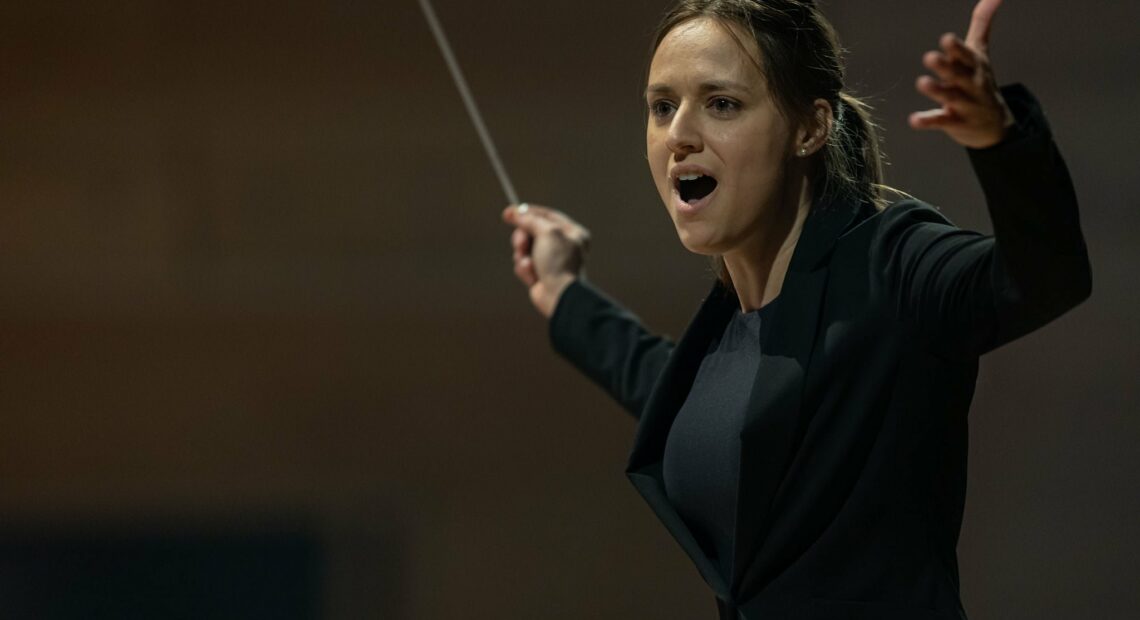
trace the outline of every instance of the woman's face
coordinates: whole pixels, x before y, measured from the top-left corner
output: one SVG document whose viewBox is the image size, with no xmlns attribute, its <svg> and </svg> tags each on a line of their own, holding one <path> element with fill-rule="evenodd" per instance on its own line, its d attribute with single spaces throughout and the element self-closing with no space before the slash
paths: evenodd
<svg viewBox="0 0 1140 620">
<path fill-rule="evenodd" d="M 681 23 L 666 34 L 651 60 L 646 96 L 649 109 L 646 137 L 649 164 L 657 189 L 674 223 L 683 246 L 698 254 L 725 254 L 748 245 L 762 236 L 765 220 L 776 214 L 785 164 L 793 155 L 792 129 L 778 109 L 759 66 L 759 52 L 754 48 L 752 59 L 726 30 L 727 26 L 711 18 L 700 18 Z M 746 42 L 750 39 L 740 31 L 739 39 Z"/>
</svg>

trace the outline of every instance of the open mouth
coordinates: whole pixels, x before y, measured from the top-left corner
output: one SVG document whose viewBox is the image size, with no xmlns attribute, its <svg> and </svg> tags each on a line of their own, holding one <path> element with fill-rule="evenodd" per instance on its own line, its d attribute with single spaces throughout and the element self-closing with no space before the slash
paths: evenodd
<svg viewBox="0 0 1140 620">
<path fill-rule="evenodd" d="M 708 175 L 692 174 L 685 174 L 677 177 L 676 186 L 682 201 L 690 204 L 694 204 L 710 194 L 714 191 L 717 185 L 716 179 Z"/>
</svg>

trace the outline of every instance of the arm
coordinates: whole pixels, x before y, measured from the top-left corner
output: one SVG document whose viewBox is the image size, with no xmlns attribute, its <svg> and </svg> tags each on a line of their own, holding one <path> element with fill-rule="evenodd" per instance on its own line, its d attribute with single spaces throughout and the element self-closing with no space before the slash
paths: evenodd
<svg viewBox="0 0 1140 620">
<path fill-rule="evenodd" d="M 894 295 L 897 314 L 917 325 L 921 334 L 944 349 L 979 355 L 1041 326 L 1087 298 L 1091 289 L 1091 275 L 1070 176 L 1052 138 L 1050 129 L 1035 99 L 1020 85 L 998 90 L 988 54 L 991 25 L 1002 0 L 979 0 L 965 40 L 948 33 L 941 38 L 941 50 L 928 52 L 922 61 L 937 77 L 920 76 L 915 87 L 941 107 L 911 114 L 910 124 L 917 129 L 937 129 L 967 148 L 985 195 L 994 230 L 992 238 L 955 228 L 934 210 L 916 203 L 902 203 L 884 213 L 876 250 L 879 264 Z"/>
<path fill-rule="evenodd" d="M 916 324 L 921 334 L 940 350 L 978 356 L 1044 325 L 1090 296 L 1091 273 L 1079 222 L 1076 197 L 1067 170 L 1036 100 L 1023 88 L 1017 85 L 1001 90 L 1017 121 L 1001 143 L 984 149 L 969 149 L 970 158 L 985 195 L 994 230 L 992 237 L 958 229 L 930 207 L 907 201 L 887 209 L 875 246 L 881 254 L 876 260 L 883 270 L 899 316 Z"/>
<path fill-rule="evenodd" d="M 674 345 L 669 339 L 650 334 L 636 317 L 607 296 L 581 279 L 577 279 L 566 288 L 559 299 L 549 322 L 549 334 L 553 348 L 599 386 L 605 390 L 635 418 L 639 418 L 642 409 Z"/>
<path fill-rule="evenodd" d="M 633 315 L 585 281 L 583 267 L 590 237 L 587 229 L 562 212 L 546 207 L 525 204 L 507 207 L 503 213 L 503 220 L 516 227 L 512 235 L 513 259 L 516 276 L 527 286 L 530 298 L 536 309 L 549 320 L 549 334 L 554 349 L 605 390 L 637 419 L 674 345 L 666 339 L 650 334 Z"/>
</svg>

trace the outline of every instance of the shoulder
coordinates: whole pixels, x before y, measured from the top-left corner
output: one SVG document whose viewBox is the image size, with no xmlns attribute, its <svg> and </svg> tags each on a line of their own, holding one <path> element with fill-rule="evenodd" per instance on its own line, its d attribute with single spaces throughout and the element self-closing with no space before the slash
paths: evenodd
<svg viewBox="0 0 1140 620">
<path fill-rule="evenodd" d="M 915 198 L 905 198 L 880 209 L 867 207 L 863 215 L 840 238 L 840 245 L 869 246 L 880 249 L 897 245 L 916 235 L 938 234 L 958 228 L 937 207 Z"/>
<path fill-rule="evenodd" d="M 937 207 L 915 198 L 907 198 L 890 204 L 875 215 L 876 223 L 876 229 L 880 231 L 909 227 L 928 223 L 933 224 L 953 226 L 952 222 Z"/>
<path fill-rule="evenodd" d="M 974 231 L 959 228 L 935 206 L 915 198 L 908 198 L 895 202 L 880 210 L 871 209 L 839 239 L 831 258 L 830 267 L 849 278 L 896 284 L 913 281 L 938 271 L 962 249 L 977 246 L 984 236 Z"/>
</svg>

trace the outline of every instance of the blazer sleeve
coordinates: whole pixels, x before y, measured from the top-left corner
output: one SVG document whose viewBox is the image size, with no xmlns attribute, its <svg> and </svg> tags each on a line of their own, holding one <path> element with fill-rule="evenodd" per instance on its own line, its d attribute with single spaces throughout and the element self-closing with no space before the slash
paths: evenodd
<svg viewBox="0 0 1140 620">
<path fill-rule="evenodd" d="M 1001 89 L 1017 120 L 1002 143 L 986 149 L 966 149 L 983 190 L 994 231 L 992 236 L 959 229 L 931 207 L 916 201 L 903 201 L 885 210 L 874 247 L 898 316 L 916 326 L 920 334 L 940 352 L 978 356 L 1040 327 L 1087 299 L 1091 291 L 1091 270 L 1079 222 L 1076 196 L 1068 170 L 1052 138 L 1051 131 L 1037 101 L 1023 86 L 1015 85 Z"/>
<path fill-rule="evenodd" d="M 549 336 L 554 349 L 590 379 L 606 391 L 634 418 L 638 418 L 674 346 L 670 339 L 649 333 L 637 317 L 588 283 L 580 279 L 574 281 L 562 294 L 549 321 Z"/>
</svg>

